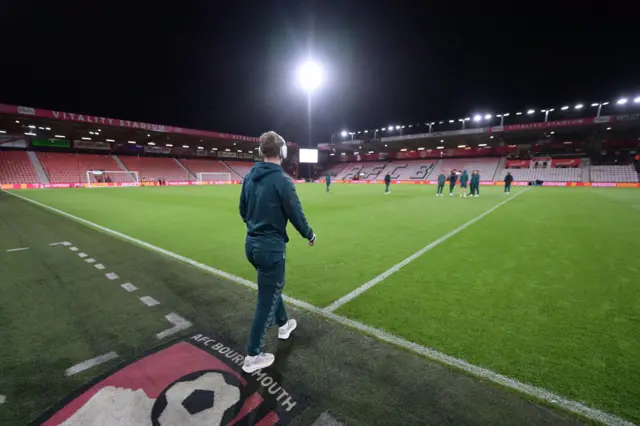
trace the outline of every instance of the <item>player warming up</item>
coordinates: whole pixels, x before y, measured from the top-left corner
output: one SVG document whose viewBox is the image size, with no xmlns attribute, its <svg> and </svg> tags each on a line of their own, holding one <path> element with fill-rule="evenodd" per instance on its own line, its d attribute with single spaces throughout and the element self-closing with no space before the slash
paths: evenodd
<svg viewBox="0 0 640 426">
<path fill-rule="evenodd" d="M 450 176 L 449 176 L 450 196 L 454 196 L 453 191 L 455 187 L 457 180 L 457 175 L 455 170 L 452 170 Z"/>
<path fill-rule="evenodd" d="M 327 174 L 325 178 L 326 188 L 326 192 L 329 193 L 330 191 L 331 179 L 331 175 L 327 173 Z"/>
<path fill-rule="evenodd" d="M 446 182 L 446 175 L 445 175 L 443 170 L 440 171 L 442 172 L 438 175 L 437 182 L 437 196 L 443 196 L 442 192 L 445 184 Z"/>
<path fill-rule="evenodd" d="M 478 197 L 479 195 L 479 189 L 480 179 L 479 170 L 473 170 L 472 173 L 470 180 L 470 196 L 473 197 Z"/>
<path fill-rule="evenodd" d="M 469 180 L 469 176 L 466 170 L 463 170 L 463 171 L 460 177 L 460 187 L 461 191 L 460 196 L 462 198 L 466 198 L 467 196 L 467 188 Z"/>
<path fill-rule="evenodd" d="M 268 367 L 274 363 L 275 355 L 261 352 L 267 331 L 274 323 L 278 325 L 278 339 L 288 339 L 297 326 L 296 320 L 288 319 L 281 293 L 285 282 L 285 258 L 286 244 L 289 240 L 286 231 L 287 222 L 290 221 L 301 236 L 309 241 L 309 246 L 313 246 L 316 241 L 316 236 L 307 222 L 293 183 L 285 174 L 280 164 L 287 155 L 287 147 L 283 137 L 271 131 L 262 135 L 259 140 L 259 149 L 264 160 L 253 167 L 246 176 L 243 182 L 239 206 L 240 214 L 246 225 L 247 231 L 245 246 L 246 257 L 258 273 L 258 295 L 256 308 L 247 347 L 247 355 L 244 361 L 243 371 L 250 373 Z"/>
<path fill-rule="evenodd" d="M 514 179 L 510 172 L 507 172 L 507 174 L 505 177 L 504 181 L 505 185 L 504 186 L 504 191 L 505 195 L 509 195 L 510 194 L 510 190 L 511 184 L 512 183 Z"/>
<path fill-rule="evenodd" d="M 390 173 L 387 173 L 384 178 L 385 186 L 385 194 L 389 194 L 390 192 L 389 188 L 391 180 L 391 178 Z"/>
</svg>

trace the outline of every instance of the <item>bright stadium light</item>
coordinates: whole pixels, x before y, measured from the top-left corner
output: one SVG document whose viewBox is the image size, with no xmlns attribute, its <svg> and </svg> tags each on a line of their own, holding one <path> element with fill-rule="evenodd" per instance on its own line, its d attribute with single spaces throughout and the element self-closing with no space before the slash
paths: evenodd
<svg viewBox="0 0 640 426">
<path fill-rule="evenodd" d="M 106 142 L 115 142 L 115 140 L 111 139 L 106 139 Z"/>
<path fill-rule="evenodd" d="M 529 109 L 527 112 L 527 114 L 532 115 L 530 114 L 534 114 L 535 111 L 533 109 Z"/>
<path fill-rule="evenodd" d="M 65 138 L 65 136 L 63 135 L 54 135 L 55 138 Z"/>
<path fill-rule="evenodd" d="M 393 126 L 388 126 L 387 130 L 390 131 L 394 130 L 393 129 Z"/>
<path fill-rule="evenodd" d="M 517 116 L 524 114 L 521 112 L 517 112 L 516 115 L 519 115 Z"/>
<path fill-rule="evenodd" d="M 183 145 L 182 148 L 189 148 L 189 146 L 187 145 Z"/>
<path fill-rule="evenodd" d="M 583 104 L 577 104 L 575 107 L 575 109 L 581 109 L 583 108 Z"/>
<path fill-rule="evenodd" d="M 395 129 L 398 130 L 401 128 L 399 125 L 396 125 Z"/>
<path fill-rule="evenodd" d="M 632 102 L 636 103 L 640 103 L 640 96 L 637 97 L 633 99 L 635 100 Z"/>
<path fill-rule="evenodd" d="M 488 120 L 492 118 L 492 115 L 491 114 L 487 114 L 483 117 L 487 120 Z"/>
<path fill-rule="evenodd" d="M 167 144 L 164 146 L 169 147 L 173 147 L 173 145 L 171 144 Z"/>
<path fill-rule="evenodd" d="M 342 130 L 344 131 L 341 131 L 341 135 L 342 137 L 346 137 L 348 133 L 346 130 Z"/>
<path fill-rule="evenodd" d="M 136 142 L 134 141 L 128 141 L 129 144 L 136 144 Z"/>
<path fill-rule="evenodd" d="M 473 120 L 475 122 L 479 122 L 481 120 L 481 116 L 478 114 L 476 115 L 474 115 Z"/>
<path fill-rule="evenodd" d="M 298 82 L 301 88 L 308 92 L 312 92 L 322 85 L 324 78 L 324 71 L 320 64 L 314 61 L 307 61 L 300 65 L 297 71 L 297 76 Z"/>
<path fill-rule="evenodd" d="M 628 101 L 628 99 L 626 98 L 622 98 L 617 101 L 618 106 L 619 105 L 623 105 L 627 103 Z"/>
<path fill-rule="evenodd" d="M 454 120 L 449 120 L 449 123 L 453 123 L 456 121 Z"/>
<path fill-rule="evenodd" d="M 564 110 L 562 111 L 567 110 L 569 109 L 569 106 L 564 106 L 560 108 L 562 109 L 560 110 Z"/>
<path fill-rule="evenodd" d="M 153 142 L 148 142 L 148 145 L 153 146 L 155 146 L 155 143 Z"/>
<path fill-rule="evenodd" d="M 0 130 L 0 134 L 6 134 L 7 133 L 6 130 Z"/>
</svg>

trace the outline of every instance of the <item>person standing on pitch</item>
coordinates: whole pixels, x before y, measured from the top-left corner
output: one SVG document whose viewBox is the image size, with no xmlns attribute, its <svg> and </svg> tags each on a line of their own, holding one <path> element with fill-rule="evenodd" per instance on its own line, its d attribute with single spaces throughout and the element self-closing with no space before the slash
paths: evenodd
<svg viewBox="0 0 640 426">
<path fill-rule="evenodd" d="M 453 191 L 455 187 L 457 180 L 457 175 L 455 170 L 452 170 L 450 176 L 449 176 L 450 196 L 454 196 Z"/>
<path fill-rule="evenodd" d="M 466 198 L 467 194 L 467 188 L 469 180 L 469 176 L 466 170 L 463 170 L 463 171 L 460 177 L 460 186 L 461 190 L 460 197 L 462 198 Z"/>
<path fill-rule="evenodd" d="M 326 192 L 329 193 L 330 191 L 331 179 L 331 175 L 328 173 L 327 173 L 325 178 L 326 188 Z"/>
<path fill-rule="evenodd" d="M 471 189 L 470 196 L 473 197 L 478 197 L 479 195 L 479 185 L 480 181 L 479 170 L 473 170 L 472 173 L 470 180 L 470 191 Z"/>
<path fill-rule="evenodd" d="M 443 170 L 440 171 L 442 172 L 438 175 L 437 182 L 437 196 L 443 196 L 442 192 L 445 184 L 446 182 L 446 175 L 445 175 Z"/>
<path fill-rule="evenodd" d="M 385 186 L 385 194 L 389 194 L 390 192 L 389 188 L 391 180 L 391 178 L 390 173 L 387 173 L 384 178 Z"/>
<path fill-rule="evenodd" d="M 281 161 L 287 157 L 287 147 L 283 137 L 272 131 L 263 134 L 259 140 L 259 151 L 264 158 L 263 162 L 257 163 L 244 178 L 241 193 L 239 207 L 241 217 L 246 225 L 247 231 L 245 246 L 246 257 L 258 273 L 258 299 L 247 348 L 247 352 L 242 369 L 249 373 L 268 367 L 274 363 L 275 355 L 261 352 L 267 331 L 274 323 L 278 325 L 278 339 L 288 339 L 297 326 L 296 320 L 288 319 L 282 297 L 282 293 L 285 281 L 285 257 L 286 245 L 289 240 L 286 231 L 287 222 L 290 221 L 301 236 L 309 241 L 309 246 L 314 246 L 317 237 L 307 222 L 293 183 L 285 174 L 281 166 Z"/>
<path fill-rule="evenodd" d="M 504 186 L 504 191 L 505 195 L 509 195 L 510 194 L 510 190 L 511 184 L 512 183 L 514 179 L 510 172 L 507 172 L 507 174 L 505 177 L 504 181 L 505 185 Z"/>
</svg>

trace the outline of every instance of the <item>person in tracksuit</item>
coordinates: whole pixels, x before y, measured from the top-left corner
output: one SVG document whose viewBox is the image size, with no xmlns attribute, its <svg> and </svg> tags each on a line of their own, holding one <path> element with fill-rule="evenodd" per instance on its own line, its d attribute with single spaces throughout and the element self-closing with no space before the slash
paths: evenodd
<svg viewBox="0 0 640 426">
<path fill-rule="evenodd" d="M 292 180 L 285 174 L 280 163 L 286 156 L 286 144 L 283 138 L 275 132 L 266 132 L 259 138 L 259 150 L 264 158 L 263 162 L 257 163 L 244 178 L 239 203 L 240 216 L 246 225 L 245 255 L 257 272 L 258 293 L 257 303 L 247 348 L 247 355 L 244 360 L 243 371 L 250 373 L 268 367 L 273 364 L 275 358 L 273 354 L 263 353 L 262 348 L 268 329 L 275 323 L 278 327 L 278 339 L 288 339 L 297 326 L 296 320 L 288 318 L 282 298 L 282 293 L 285 281 L 285 257 L 286 245 L 289 240 L 285 229 L 289 220 L 301 236 L 309 241 L 309 247 L 316 243 L 316 236 L 306 219 Z"/>
<path fill-rule="evenodd" d="M 441 172 L 438 176 L 437 181 L 437 196 L 443 196 L 442 192 L 445 184 L 446 182 L 446 176 L 442 170 Z"/>
<path fill-rule="evenodd" d="M 463 170 L 463 171 L 460 177 L 460 187 L 461 191 L 460 196 L 462 198 L 466 198 L 467 194 L 467 188 L 469 180 L 469 176 L 466 170 Z"/>
<path fill-rule="evenodd" d="M 457 175 L 455 170 L 452 170 L 450 175 L 449 178 L 450 196 L 454 196 L 453 191 L 455 187 L 457 180 Z"/>
<path fill-rule="evenodd" d="M 504 191 L 505 195 L 509 195 L 510 194 L 510 190 L 511 184 L 512 183 L 514 179 L 510 172 L 507 172 L 507 174 L 504 179 L 504 183 L 505 183 L 504 187 Z"/>
<path fill-rule="evenodd" d="M 389 188 L 391 180 L 391 178 L 390 173 L 387 173 L 384 178 L 385 186 L 385 194 L 389 194 L 390 192 Z"/>
<path fill-rule="evenodd" d="M 327 173 L 326 178 L 325 176 L 326 190 L 327 193 L 330 192 L 331 179 L 331 175 Z"/>
<path fill-rule="evenodd" d="M 470 181 L 470 196 L 473 197 L 478 197 L 479 195 L 479 187 L 480 181 L 479 170 L 473 170 L 472 173 Z"/>
</svg>

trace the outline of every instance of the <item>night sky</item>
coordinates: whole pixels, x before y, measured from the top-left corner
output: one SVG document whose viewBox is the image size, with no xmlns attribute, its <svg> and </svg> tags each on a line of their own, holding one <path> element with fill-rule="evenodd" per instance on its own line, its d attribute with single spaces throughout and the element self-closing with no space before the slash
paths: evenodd
<svg viewBox="0 0 640 426">
<path fill-rule="evenodd" d="M 295 85 L 295 67 L 310 54 L 327 69 L 327 82 L 313 97 L 313 142 L 323 142 L 340 129 L 361 130 L 390 125 L 454 119 L 478 112 L 496 113 L 528 108 L 544 108 L 581 101 L 586 103 L 640 95 L 639 27 L 635 14 L 611 3 L 586 4 L 579 2 L 548 4 L 502 2 L 494 7 L 482 2 L 445 1 L 435 6 L 426 1 L 222 1 L 144 2 L 147 7 L 121 2 L 4 1 L 0 19 L 2 37 L 0 77 L 0 102 L 255 136 L 272 128 L 289 140 L 307 143 L 307 96 Z"/>
</svg>

